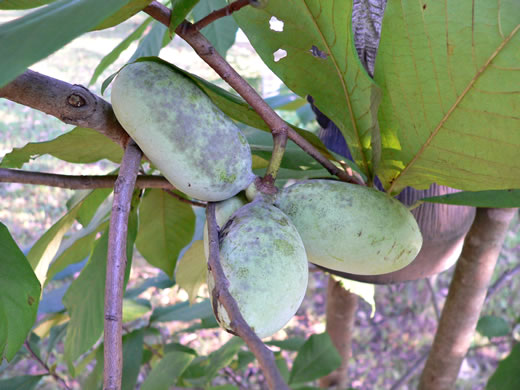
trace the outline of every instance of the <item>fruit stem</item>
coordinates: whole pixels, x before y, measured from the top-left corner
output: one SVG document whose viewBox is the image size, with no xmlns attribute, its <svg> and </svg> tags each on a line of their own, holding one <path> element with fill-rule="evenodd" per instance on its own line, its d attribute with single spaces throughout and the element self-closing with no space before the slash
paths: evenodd
<svg viewBox="0 0 520 390">
<path fill-rule="evenodd" d="M 277 174 L 281 165 L 286 148 L 287 140 L 287 132 L 282 130 L 283 131 L 275 132 L 273 130 L 273 145 L 272 154 L 265 174 L 264 179 L 268 176 L 270 176 L 273 182 L 276 180 Z"/>
</svg>

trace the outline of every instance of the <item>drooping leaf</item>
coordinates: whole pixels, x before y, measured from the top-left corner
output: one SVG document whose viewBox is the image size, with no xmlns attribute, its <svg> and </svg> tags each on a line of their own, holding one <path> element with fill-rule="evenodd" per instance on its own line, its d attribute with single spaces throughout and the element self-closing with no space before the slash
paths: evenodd
<svg viewBox="0 0 520 390">
<path fill-rule="evenodd" d="M 77 127 L 72 130 L 50 141 L 29 143 L 20 148 L 15 148 L 4 156 L 0 164 L 0 167 L 9 168 L 22 168 L 23 164 L 42 155 L 49 154 L 57 158 L 68 162 L 77 163 L 92 163 L 104 159 L 108 159 L 114 162 L 120 162 L 124 151 L 115 143 L 95 130 Z"/>
<path fill-rule="evenodd" d="M 332 342 L 328 333 L 313 334 L 299 350 L 294 362 L 289 381 L 290 384 L 295 384 L 308 382 L 317 379 L 330 373 L 340 366 L 341 362 L 341 357 Z"/>
<path fill-rule="evenodd" d="M 383 96 L 379 115 L 383 145 L 382 165 L 379 174 L 385 187 L 392 193 L 396 193 L 406 186 L 424 189 L 434 182 L 456 188 L 471 191 L 514 188 L 520 188 L 518 149 L 520 145 L 518 98 L 520 91 L 520 73 L 518 69 L 520 46 L 520 2 L 513 0 L 490 2 L 483 0 L 461 0 L 454 3 L 389 1 L 386 8 L 376 64 L 375 79 L 382 88 Z"/>
<path fill-rule="evenodd" d="M 311 0 L 303 2 L 295 2 L 288 6 L 285 0 L 270 0 L 264 9 L 245 7 L 233 15 L 257 52 L 269 68 L 293 91 L 301 96 L 311 95 L 314 99 L 315 105 L 337 125 L 347 140 L 355 161 L 364 173 L 370 177 L 380 157 L 380 143 L 377 119 L 377 110 L 380 98 L 380 91 L 366 72 L 359 60 L 354 44 L 351 21 L 352 13 L 352 1 L 337 0 L 324 2 L 319 0 Z"/>
<path fill-rule="evenodd" d="M 163 46 L 165 46 L 170 40 L 167 27 L 157 21 L 153 21 L 152 26 L 150 30 L 141 40 L 136 50 L 129 60 L 128 62 L 130 63 L 141 57 L 156 56 L 158 55 Z"/>
<path fill-rule="evenodd" d="M 227 17 L 221 18 L 213 22 L 201 30 L 201 32 L 212 44 L 219 54 L 225 58 L 228 50 L 233 44 L 235 40 L 236 33 L 238 29 L 238 25 L 232 17 L 228 16 Z M 196 20 L 199 20 L 216 10 L 225 7 L 227 4 L 226 0 L 200 0 L 197 5 L 193 9 L 193 15 Z"/>
<path fill-rule="evenodd" d="M 81 1 L 59 0 L 38 9 L 22 17 L 6 23 L 0 26 L 0 40 L 2 44 L 0 48 L 0 87 L 4 86 L 20 74 L 25 71 L 27 67 L 46 57 L 77 37 L 93 28 L 107 17 L 113 14 L 128 2 L 128 0 L 115 0 L 111 1 L 99 0 Z"/>
<path fill-rule="evenodd" d="M 209 359 L 209 365 L 205 369 L 205 377 L 206 383 L 210 383 L 210 382 L 217 374 L 221 369 L 229 365 L 238 352 L 241 347 L 244 343 L 239 337 L 233 337 L 225 344 L 220 348 L 214 352 L 210 354 Z"/>
<path fill-rule="evenodd" d="M 122 41 L 109 53 L 104 57 L 97 66 L 89 82 L 89 85 L 93 85 L 104 70 L 105 70 L 118 59 L 122 52 L 128 48 L 131 44 L 133 42 L 140 38 L 150 23 L 153 19 L 148 17 L 143 23 Z"/>
<path fill-rule="evenodd" d="M 73 371 L 73 363 L 79 356 L 85 352 L 99 339 L 103 330 L 104 308 L 104 298 L 106 275 L 106 267 L 108 244 L 108 229 L 97 241 L 88 263 L 76 280 L 73 282 L 63 298 L 63 302 L 71 318 L 70 322 L 67 328 L 67 334 L 65 342 L 65 359 L 70 370 Z M 129 277 L 133 250 L 137 229 L 137 216 L 134 210 L 129 216 L 127 243 L 127 264 L 125 276 L 125 284 Z"/>
<path fill-rule="evenodd" d="M 503 360 L 499 364 L 496 371 L 490 378 L 486 386 L 486 390 L 516 390 L 520 388 L 520 375 L 518 375 L 518 369 L 520 366 L 520 344 L 516 343 L 513 347 L 511 353 Z"/>
<path fill-rule="evenodd" d="M 422 201 L 434 203 L 440 203 L 456 205 L 465 205 L 477 207 L 498 208 L 515 208 L 520 207 L 520 189 L 510 189 L 506 190 L 499 190 L 477 191 L 464 191 L 440 196 L 423 198 Z"/>
<path fill-rule="evenodd" d="M 139 230 L 136 242 L 137 249 L 149 263 L 163 270 L 168 276 L 173 277 L 173 273 L 180 251 L 189 244 L 194 233 L 195 223 L 195 216 L 191 206 L 176 199 L 164 191 L 157 189 L 151 189 L 146 191 L 140 206 L 139 213 L 140 219 Z"/>
<path fill-rule="evenodd" d="M 138 319 L 142 317 L 151 310 L 152 307 L 150 301 L 143 299 L 123 299 L 123 323 L 130 322 Z"/>
<path fill-rule="evenodd" d="M 10 361 L 23 344 L 35 321 L 40 299 L 41 286 L 28 261 L 11 236 L 6 226 L 0 223 L 0 324 L 0 356 Z"/>
<path fill-rule="evenodd" d="M 4 0 L 0 2 L 0 10 L 22 10 L 36 8 L 50 3 L 56 0 Z"/>
<path fill-rule="evenodd" d="M 168 306 L 155 308 L 150 318 L 150 322 L 184 321 L 185 322 L 191 321 L 195 319 L 202 319 L 204 318 L 213 317 L 213 311 L 209 299 L 206 299 L 198 303 L 191 305 L 187 302 L 183 302 Z"/>
<path fill-rule="evenodd" d="M 206 283 L 207 271 L 207 264 L 204 252 L 204 245 L 202 240 L 196 240 L 178 261 L 175 273 L 175 277 L 179 287 L 183 288 L 188 294 L 190 304 L 194 303 L 198 295 L 198 292 L 201 286 Z"/>
<path fill-rule="evenodd" d="M 477 331 L 482 335 L 489 338 L 496 337 L 506 336 L 511 333 L 511 328 L 508 323 L 504 318 L 495 316 L 488 315 L 480 318 L 477 324 Z"/>
<path fill-rule="evenodd" d="M 175 33 L 175 30 L 179 25 L 186 17 L 190 12 L 197 4 L 200 0 L 172 0 L 172 11 L 171 16 L 170 23 L 168 27 L 169 29 L 169 33 L 172 38 Z"/>
<path fill-rule="evenodd" d="M 112 27 L 117 25 L 121 23 L 130 18 L 149 5 L 152 0 L 129 0 L 126 5 L 121 8 L 115 13 L 104 20 L 92 30 L 100 30 Z"/>
<path fill-rule="evenodd" d="M 22 375 L 24 376 L 19 376 L 7 379 L 0 380 L 0 388 L 3 390 L 34 390 L 44 375 Z"/>
<path fill-rule="evenodd" d="M 152 370 L 141 386 L 141 390 L 168 390 L 174 383 L 175 385 L 177 379 L 188 366 L 194 358 L 193 354 L 175 351 L 166 354 Z"/>
<path fill-rule="evenodd" d="M 143 352 L 144 333 L 145 333 L 143 329 L 139 329 L 127 334 L 123 336 L 123 372 L 121 390 L 135 390 L 137 380 L 141 365 Z"/>
</svg>

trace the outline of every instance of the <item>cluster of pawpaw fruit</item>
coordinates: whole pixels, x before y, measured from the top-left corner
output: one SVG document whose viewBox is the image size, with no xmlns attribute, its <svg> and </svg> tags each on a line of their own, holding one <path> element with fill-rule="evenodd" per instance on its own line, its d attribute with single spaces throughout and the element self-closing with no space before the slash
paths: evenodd
<svg viewBox="0 0 520 390">
<path fill-rule="evenodd" d="M 216 217 L 219 228 L 220 261 L 229 283 L 229 289 L 246 321 L 260 337 L 267 337 L 283 327 L 296 312 L 305 295 L 308 277 L 308 261 L 327 268 L 349 273 L 369 275 L 388 273 L 403 268 L 415 258 L 422 244 L 422 237 L 413 215 L 400 202 L 377 190 L 332 180 L 311 180 L 299 182 L 282 189 L 274 196 L 257 195 L 254 199 L 247 199 L 243 191 L 253 185 L 252 159 L 248 143 L 234 123 L 213 104 L 209 98 L 193 81 L 162 63 L 143 61 L 125 66 L 119 73 L 112 87 L 112 103 L 117 119 L 151 161 L 176 188 L 196 199 L 217 202 Z M 230 330 L 230 319 L 225 309 L 213 301 L 215 316 L 223 328 Z M 208 272 L 210 296 L 214 286 L 213 274 Z"/>
</svg>

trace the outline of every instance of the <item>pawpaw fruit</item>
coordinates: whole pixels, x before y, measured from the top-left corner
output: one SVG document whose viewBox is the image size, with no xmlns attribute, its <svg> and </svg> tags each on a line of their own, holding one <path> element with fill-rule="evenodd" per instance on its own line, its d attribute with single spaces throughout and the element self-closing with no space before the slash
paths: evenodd
<svg viewBox="0 0 520 390">
<path fill-rule="evenodd" d="M 117 119 L 150 160 L 175 187 L 191 197 L 207 201 L 220 201 L 231 197 L 247 187 L 254 178 L 250 148 L 245 137 L 231 120 L 213 104 L 210 99 L 192 80 L 164 64 L 152 61 L 143 61 L 127 65 L 118 74 L 113 83 L 111 98 L 113 108 Z"/>
<path fill-rule="evenodd" d="M 289 219 L 282 211 L 261 199 L 257 199 L 236 211 L 225 225 L 220 235 L 220 260 L 224 273 L 229 281 L 229 291 L 236 301 L 244 319 L 260 338 L 270 336 L 284 326 L 297 311 L 305 295 L 308 279 L 308 265 L 304 246 L 298 232 Z M 230 319 L 225 309 L 215 297 L 213 276 L 211 270 L 208 274 L 208 285 L 215 315 L 221 326 L 231 332 Z"/>
<path fill-rule="evenodd" d="M 281 190 L 278 195 L 275 203 L 293 222 L 303 241 L 306 249 L 308 260 L 312 263 L 337 271 L 363 275 L 373 275 L 389 273 L 401 269 L 413 261 L 422 246 L 422 237 L 416 221 L 410 211 L 397 200 L 375 189 L 332 180 L 310 180 L 299 182 Z"/>
</svg>

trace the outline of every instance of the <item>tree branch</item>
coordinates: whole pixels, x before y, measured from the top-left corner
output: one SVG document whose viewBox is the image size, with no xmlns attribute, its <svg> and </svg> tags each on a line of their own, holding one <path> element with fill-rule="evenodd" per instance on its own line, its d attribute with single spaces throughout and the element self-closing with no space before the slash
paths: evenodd
<svg viewBox="0 0 520 390">
<path fill-rule="evenodd" d="M 206 211 L 206 216 L 208 227 L 209 251 L 208 268 L 212 273 L 215 283 L 214 292 L 214 296 L 224 307 L 230 319 L 230 326 L 235 333 L 243 339 L 257 359 L 264 372 L 268 385 L 271 390 L 289 390 L 289 388 L 285 383 L 275 363 L 274 354 L 264 345 L 260 339 L 249 326 L 242 316 L 236 302 L 229 292 L 228 289 L 229 282 L 226 277 L 220 263 L 219 254 L 219 248 L 218 227 L 215 216 L 215 203 L 209 202 Z"/>
<path fill-rule="evenodd" d="M 127 145 L 120 169 L 119 174 L 114 186 L 114 195 L 109 232 L 108 252 L 105 293 L 104 340 L 104 390 L 117 390 L 121 389 L 122 373 L 122 304 L 124 289 L 124 278 L 127 261 L 126 253 L 127 241 L 128 221 L 130 212 L 132 196 L 142 156 L 142 152 L 132 140 Z"/>
<path fill-rule="evenodd" d="M 100 176 L 102 175 L 79 176 L 25 171 L 12 169 L 0 168 L 0 183 L 15 183 L 39 185 L 69 189 L 84 189 L 107 188 L 112 188 L 117 179 L 117 175 L 110 175 Z M 136 183 L 136 188 L 158 188 L 170 190 L 176 189 L 163 177 L 151 175 L 138 175 Z"/>
<path fill-rule="evenodd" d="M 80 85 L 73 85 L 30 70 L 26 71 L 4 87 L 0 88 L 0 96 L 7 99 L 44 112 L 57 118 L 67 124 L 94 129 L 105 135 L 124 148 L 129 140 L 129 136 L 121 126 L 114 115 L 111 104 Z"/>
<path fill-rule="evenodd" d="M 273 134 L 280 134 L 287 133 L 288 138 L 299 146 L 323 166 L 333 175 L 335 175 L 342 180 L 359 184 L 363 184 L 358 178 L 350 176 L 344 171 L 337 167 L 320 153 L 311 143 L 304 138 L 288 125 L 228 63 L 214 48 L 208 40 L 189 22 L 185 20 L 176 28 L 176 33 L 188 43 L 204 61 L 246 101 L 258 114 L 268 126 Z M 156 1 L 152 1 L 143 11 L 168 27 L 170 22 L 171 10 Z"/>
<path fill-rule="evenodd" d="M 49 366 L 43 361 L 41 359 L 32 349 L 29 342 L 26 340 L 24 343 L 24 345 L 29 352 L 32 357 L 46 370 L 49 375 L 50 375 L 67 390 L 70 390 L 70 388 L 63 378 L 62 378 L 53 370 L 51 370 Z"/>
<path fill-rule="evenodd" d="M 421 377 L 419 390 L 444 390 L 453 389 L 461 365 L 470 345 L 485 298 L 488 286 L 510 222 L 515 214 L 517 209 L 492 209 L 478 208 L 474 222 L 466 238 L 460 259 L 458 261 L 431 350 Z"/>
<path fill-rule="evenodd" d="M 193 24 L 193 28 L 194 28 L 200 31 L 205 27 L 215 21 L 226 16 L 228 16 L 246 6 L 250 4 L 250 0 L 237 0 L 224 7 L 214 11 L 209 14 L 197 22 Z"/>
</svg>

